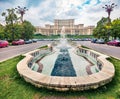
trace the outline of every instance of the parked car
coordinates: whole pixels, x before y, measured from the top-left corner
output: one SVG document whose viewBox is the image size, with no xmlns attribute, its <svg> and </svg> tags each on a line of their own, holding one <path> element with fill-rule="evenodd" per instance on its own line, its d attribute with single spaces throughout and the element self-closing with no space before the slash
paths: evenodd
<svg viewBox="0 0 120 99">
<path fill-rule="evenodd" d="M 33 43 L 36 43 L 37 41 L 37 39 L 32 39 Z"/>
<path fill-rule="evenodd" d="M 120 40 L 113 40 L 108 42 L 107 41 L 107 45 L 120 46 Z"/>
<path fill-rule="evenodd" d="M 85 41 L 84 37 L 83 39 L 82 37 L 81 41 Z"/>
<path fill-rule="evenodd" d="M 29 44 L 33 42 L 32 40 L 25 40 L 25 44 Z"/>
<path fill-rule="evenodd" d="M 96 43 L 97 39 L 95 38 L 94 37 L 91 41 L 91 43 Z"/>
<path fill-rule="evenodd" d="M 84 38 L 81 40 L 86 41 L 91 41 L 91 39 L 89 38 Z"/>
<path fill-rule="evenodd" d="M 8 47 L 9 44 L 8 41 L 4 40 L 0 40 L 0 48 L 4 47 Z"/>
<path fill-rule="evenodd" d="M 99 44 L 104 44 L 106 42 L 102 39 L 99 39 L 95 42 Z"/>
<path fill-rule="evenodd" d="M 12 40 L 12 45 L 20 45 L 25 44 L 25 41 L 21 39 L 13 41 Z"/>
</svg>

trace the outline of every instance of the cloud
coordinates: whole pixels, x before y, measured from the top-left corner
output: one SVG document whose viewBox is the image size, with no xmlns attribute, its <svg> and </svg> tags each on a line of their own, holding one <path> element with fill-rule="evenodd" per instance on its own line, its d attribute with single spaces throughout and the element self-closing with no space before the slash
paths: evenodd
<svg viewBox="0 0 120 99">
<path fill-rule="evenodd" d="M 52 9 L 55 8 L 56 5 L 52 3 L 54 3 L 54 0 L 50 0 L 49 2 L 49 0 L 45 0 L 45 1 L 41 3 L 37 6 L 36 7 L 32 6 L 30 7 L 28 12 L 26 14 L 24 19 L 31 20 L 31 22 L 35 25 L 43 25 L 48 22 L 48 23 L 52 23 L 54 18 L 56 9 Z"/>
<path fill-rule="evenodd" d="M 6 12 L 6 9 L 17 8 L 15 7 L 19 6 L 23 7 L 27 5 L 28 0 L 18 0 L 20 1 L 16 0 L 1 0 L 3 1 L 0 0 L 0 24 L 1 22 L 4 26 L 5 22 L 4 17 L 1 16 L 2 12 Z"/>
<path fill-rule="evenodd" d="M 105 4 L 109 4 L 113 2 L 119 6 L 113 10 L 111 14 L 111 18 L 114 19 L 120 17 L 119 13 L 120 7 L 119 8 L 120 1 L 118 0 L 111 0 L 111 2 L 107 2 L 110 0 L 38 0 L 34 1 L 28 0 L 15 0 L 11 2 L 0 2 L 0 11 L 4 11 L 5 9 L 9 7 L 9 8 L 16 7 L 19 5 L 22 7 L 26 6 L 29 9 L 24 16 L 24 19 L 30 21 L 33 25 L 38 26 L 44 26 L 44 24 L 53 24 L 55 18 L 56 19 L 67 19 L 71 18 L 75 19 L 75 23 L 78 24 L 85 24 L 86 26 L 89 25 L 96 25 L 96 24 L 101 18 L 102 17 L 107 17 L 107 13 L 104 11 L 106 10 L 101 7 L 105 5 Z M 4 21 L 3 20 L 2 16 L 1 18 L 0 16 L 0 22 Z"/>
</svg>

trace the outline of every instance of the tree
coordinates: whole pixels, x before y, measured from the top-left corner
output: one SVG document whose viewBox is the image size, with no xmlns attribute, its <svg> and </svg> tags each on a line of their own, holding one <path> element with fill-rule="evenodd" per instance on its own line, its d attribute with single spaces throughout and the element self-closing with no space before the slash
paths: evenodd
<svg viewBox="0 0 120 99">
<path fill-rule="evenodd" d="M 0 39 L 4 39 L 4 25 L 3 27 L 0 23 Z"/>
<path fill-rule="evenodd" d="M 33 35 L 35 31 L 35 27 L 28 21 L 24 21 L 22 25 L 23 25 L 24 31 L 22 33 L 22 37 L 21 38 L 25 39 L 29 39 L 33 38 Z"/>
<path fill-rule="evenodd" d="M 3 12 L 2 15 L 3 16 L 5 17 L 6 25 L 4 28 L 4 32 L 3 30 L 4 33 L 1 34 L 0 35 L 0 38 L 4 38 L 11 41 L 13 40 L 22 38 L 23 39 L 29 39 L 33 38 L 33 35 L 35 31 L 35 27 L 28 21 L 23 21 L 23 15 L 22 15 L 22 19 L 23 23 L 21 24 L 17 22 L 18 18 L 15 12 L 15 9 L 11 8 L 13 9 L 7 9 L 7 12 Z M 25 11 L 28 9 L 24 8 L 24 12 Z M 24 13 L 26 12 L 22 13 L 23 14 L 26 14 Z M 1 30 L 0 30 L 0 34 L 1 33 Z M 0 29 L 1 29 L 1 27 L 0 25 Z"/>
<path fill-rule="evenodd" d="M 18 17 L 17 19 L 17 15 L 15 13 L 15 9 L 11 8 L 13 9 L 7 9 L 7 13 L 5 12 L 1 13 L 3 14 L 1 15 L 5 17 L 6 25 L 8 26 L 5 26 L 9 28 L 6 28 L 10 30 L 7 30 L 7 33 L 10 33 L 11 35 L 10 39 L 14 40 L 15 39 L 14 36 L 14 27 L 13 26 L 15 22 L 16 24 Z"/>
<path fill-rule="evenodd" d="M 114 39 L 120 38 L 120 19 L 116 19 L 111 22 L 111 25 L 108 25 L 108 22 L 107 18 L 103 18 L 99 21 L 98 21 L 97 25 L 93 32 L 93 34 L 94 36 L 99 38 L 103 38 L 107 41 L 108 41 L 110 36 L 111 37 Z"/>
<path fill-rule="evenodd" d="M 102 17 L 101 20 L 100 19 L 97 23 L 97 28 L 99 26 L 103 26 L 107 24 L 108 22 L 108 18 Z"/>
<path fill-rule="evenodd" d="M 6 24 L 12 24 L 13 25 L 16 21 L 17 23 L 17 15 L 15 13 L 15 9 L 11 8 L 13 9 L 7 9 L 7 13 L 5 12 L 1 13 L 3 14 L 1 15 L 5 17 Z"/>
<path fill-rule="evenodd" d="M 93 35 L 98 38 L 101 38 L 106 39 L 107 37 L 107 31 L 106 26 L 108 19 L 103 17 L 102 19 L 101 17 L 101 20 L 97 22 L 97 26 L 96 27 L 93 31 Z"/>
<path fill-rule="evenodd" d="M 118 36 L 120 39 L 120 19 L 116 19 L 112 21 L 111 30 L 111 34 L 114 39 L 116 39 Z"/>
<path fill-rule="evenodd" d="M 4 38 L 11 41 L 13 40 L 12 34 L 13 36 L 13 29 L 12 31 L 13 26 L 9 24 L 5 26 L 4 31 Z"/>
<path fill-rule="evenodd" d="M 22 25 L 23 24 L 14 24 L 14 33 L 15 39 L 20 39 L 22 35 L 23 31 L 24 33 L 24 29 Z"/>
</svg>

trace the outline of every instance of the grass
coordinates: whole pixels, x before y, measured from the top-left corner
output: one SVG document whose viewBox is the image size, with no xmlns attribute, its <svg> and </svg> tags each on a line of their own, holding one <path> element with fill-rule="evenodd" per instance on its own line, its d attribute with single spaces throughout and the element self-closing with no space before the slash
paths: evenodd
<svg viewBox="0 0 120 99">
<path fill-rule="evenodd" d="M 95 90 L 81 91 L 80 91 L 72 92 L 74 91 L 60 92 L 52 90 L 49 90 L 45 88 L 37 88 L 30 84 L 24 81 L 24 79 L 20 77 L 16 69 L 16 66 L 19 61 L 23 58 L 22 56 L 18 56 L 18 57 L 13 58 L 1 63 L 0 64 L 0 99 L 58 99 L 55 97 L 59 97 L 59 99 L 64 98 L 62 97 L 69 99 L 77 99 L 81 97 L 87 97 L 85 98 L 80 98 L 83 99 L 120 99 L 120 60 L 118 60 L 114 58 L 109 58 L 108 60 L 114 64 L 116 71 L 114 79 L 110 83 Z"/>
<path fill-rule="evenodd" d="M 44 45 L 46 46 L 42 46 L 37 49 L 47 49 L 48 47 L 48 45 Z"/>
<path fill-rule="evenodd" d="M 68 38 L 72 38 L 76 39 L 81 38 L 79 39 L 88 38 L 94 38 L 94 36 L 92 35 L 67 35 Z"/>
<path fill-rule="evenodd" d="M 60 38 L 60 34 L 56 35 L 48 35 L 50 36 L 39 34 L 34 34 L 34 38 L 37 39 L 55 39 Z M 94 36 L 92 35 L 69 35 L 69 34 L 65 36 L 68 38 L 72 38 L 76 39 L 81 38 L 79 39 L 88 38 L 94 38 Z"/>
<path fill-rule="evenodd" d="M 53 39 L 60 38 L 60 35 L 48 35 L 50 36 L 39 34 L 34 34 L 34 38 L 37 39 Z"/>
<path fill-rule="evenodd" d="M 82 48 L 91 49 L 85 46 L 81 45 Z"/>
</svg>

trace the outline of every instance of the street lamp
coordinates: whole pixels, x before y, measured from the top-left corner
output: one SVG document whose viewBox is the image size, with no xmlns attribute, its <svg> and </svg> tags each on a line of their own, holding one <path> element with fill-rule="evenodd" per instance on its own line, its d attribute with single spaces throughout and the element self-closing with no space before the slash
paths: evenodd
<svg viewBox="0 0 120 99">
<path fill-rule="evenodd" d="M 110 15 L 113 10 L 114 7 L 117 6 L 115 3 L 110 4 L 112 5 L 106 5 L 101 8 L 104 8 L 105 10 L 108 14 L 108 21 L 107 25 L 108 33 L 108 41 L 109 39 L 110 33 L 109 28 L 111 27 L 110 24 L 111 24 Z"/>
<path fill-rule="evenodd" d="M 108 14 L 108 24 L 109 26 L 111 21 L 110 20 L 110 15 L 113 10 L 114 7 L 117 6 L 115 3 L 110 4 L 112 5 L 106 5 L 101 8 L 104 8 L 105 10 Z"/>
<path fill-rule="evenodd" d="M 25 7 L 21 8 L 23 7 L 17 6 L 19 7 L 14 9 L 17 9 L 17 13 L 21 15 L 21 21 L 23 24 L 23 15 L 24 15 L 26 11 L 27 11 L 29 10 Z"/>
</svg>

